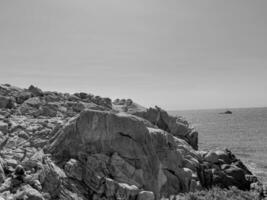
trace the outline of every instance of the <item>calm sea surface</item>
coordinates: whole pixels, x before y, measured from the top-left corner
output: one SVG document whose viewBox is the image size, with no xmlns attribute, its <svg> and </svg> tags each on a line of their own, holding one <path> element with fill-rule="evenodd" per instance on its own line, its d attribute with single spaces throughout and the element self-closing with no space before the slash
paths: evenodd
<svg viewBox="0 0 267 200">
<path fill-rule="evenodd" d="M 177 116 L 182 116 L 188 120 L 197 130 L 199 133 L 199 146 L 200 150 L 207 150 L 213 148 L 223 149 L 228 148 L 250 168 L 262 181 L 267 183 L 267 108 L 249 108 L 243 109 L 230 109 L 234 114 L 218 114 L 221 112 L 226 111 L 221 109 L 205 110 L 175 111 L 168 112 L 171 114 Z"/>
</svg>

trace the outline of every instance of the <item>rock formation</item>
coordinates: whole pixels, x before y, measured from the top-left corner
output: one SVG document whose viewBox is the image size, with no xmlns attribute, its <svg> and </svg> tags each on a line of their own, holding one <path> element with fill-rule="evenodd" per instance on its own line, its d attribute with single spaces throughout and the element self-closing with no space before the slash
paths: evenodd
<svg viewBox="0 0 267 200">
<path fill-rule="evenodd" d="M 209 188 L 215 185 L 225 188 L 232 186 L 249 191 L 251 183 L 258 181 L 240 160 L 235 157 L 229 150 L 212 150 L 208 152 L 198 151 L 198 133 L 185 121 L 179 118 L 171 116 L 165 111 L 158 107 L 146 109 L 129 99 L 112 101 L 108 98 L 104 98 L 85 93 L 66 94 L 55 92 L 46 92 L 34 86 L 23 89 L 6 84 L 0 86 L 0 199 L 51 199 L 69 200 L 102 199 L 149 200 L 158 199 L 181 193 Z"/>
</svg>

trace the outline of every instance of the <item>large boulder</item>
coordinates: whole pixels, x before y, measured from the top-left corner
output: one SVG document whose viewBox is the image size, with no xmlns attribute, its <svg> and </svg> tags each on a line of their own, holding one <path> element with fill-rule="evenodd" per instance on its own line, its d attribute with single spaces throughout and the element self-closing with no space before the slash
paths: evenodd
<svg viewBox="0 0 267 200">
<path fill-rule="evenodd" d="M 192 128 L 190 128 L 188 122 L 185 121 L 181 119 L 170 115 L 165 111 L 158 107 L 154 107 L 156 108 L 150 108 L 143 111 L 138 110 L 135 112 L 132 111 L 132 114 L 136 115 L 145 119 L 149 121 L 153 124 L 157 126 L 161 129 L 166 131 L 172 134 L 176 137 L 178 137 L 185 140 L 186 141 L 196 150 L 198 149 L 198 132 L 197 132 Z"/>
<path fill-rule="evenodd" d="M 41 107 L 43 103 L 43 101 L 39 98 L 41 97 L 33 97 L 28 99 L 21 104 L 17 110 L 18 114 L 24 115 L 28 115 L 36 117 L 42 114 L 42 110 Z"/>
<path fill-rule="evenodd" d="M 235 186 L 240 189 L 243 190 L 249 190 L 252 182 L 246 178 L 246 174 L 244 170 L 233 165 L 228 165 L 227 167 L 225 166 L 223 170 L 214 170 L 213 175 L 213 184 L 225 188 L 230 188 L 231 186 Z"/>
<path fill-rule="evenodd" d="M 226 150 L 222 151 L 224 150 L 211 150 L 205 155 L 204 156 L 204 160 L 211 163 L 216 163 L 229 164 L 236 160 L 235 156 L 227 149 Z"/>
<path fill-rule="evenodd" d="M 85 167 L 85 173 L 83 180 L 89 187 L 98 193 L 102 190 L 101 181 L 112 177 L 116 184 L 122 184 L 133 185 L 138 188 L 153 191 L 157 199 L 163 193 L 168 195 L 189 191 L 192 177 L 193 171 L 183 166 L 185 156 L 197 160 L 198 156 L 190 146 L 183 140 L 175 137 L 171 134 L 163 130 L 152 128 L 147 128 L 144 122 L 137 117 L 124 113 L 119 113 L 115 114 L 110 112 L 87 110 L 82 112 L 79 116 L 70 121 L 63 129 L 59 130 L 48 146 L 46 150 L 53 154 L 58 163 L 66 163 L 67 175 L 81 179 L 79 173 L 72 167 L 78 164 L 71 159 L 78 159 Z M 168 189 L 169 185 L 173 185 L 173 190 Z M 176 186 L 174 183 L 180 183 Z"/>
<path fill-rule="evenodd" d="M 45 160 L 42 170 L 40 170 L 39 178 L 42 185 L 43 189 L 44 192 L 48 192 L 50 194 L 52 198 L 55 198 L 59 196 L 61 189 L 62 182 L 63 182 L 66 177 L 65 172 L 60 168 L 54 164 L 51 160 L 47 159 L 48 160 Z"/>
<path fill-rule="evenodd" d="M 34 97 L 35 96 L 43 96 L 43 91 L 39 88 L 32 85 L 28 88 L 28 91 L 32 93 Z"/>
</svg>

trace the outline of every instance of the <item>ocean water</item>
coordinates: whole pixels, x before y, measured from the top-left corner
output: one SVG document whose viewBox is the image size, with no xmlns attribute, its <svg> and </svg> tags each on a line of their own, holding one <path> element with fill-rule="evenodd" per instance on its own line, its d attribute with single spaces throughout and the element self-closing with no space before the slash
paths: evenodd
<svg viewBox="0 0 267 200">
<path fill-rule="evenodd" d="M 183 116 L 199 133 L 199 150 L 220 149 L 228 148 L 240 159 L 248 166 L 248 168 L 264 182 L 267 183 L 267 108 L 244 108 L 240 109 L 230 109 L 234 114 L 218 114 L 227 110 L 223 109 L 202 110 L 174 111 L 170 111 L 169 113 L 176 116 Z"/>
</svg>

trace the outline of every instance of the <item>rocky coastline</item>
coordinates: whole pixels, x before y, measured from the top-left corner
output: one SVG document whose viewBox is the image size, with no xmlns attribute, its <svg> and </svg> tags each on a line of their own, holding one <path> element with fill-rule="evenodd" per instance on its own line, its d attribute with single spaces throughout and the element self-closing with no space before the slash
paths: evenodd
<svg viewBox="0 0 267 200">
<path fill-rule="evenodd" d="M 119 199 L 128 200 L 156 200 L 183 193 L 199 191 L 211 188 L 214 186 L 224 188 L 236 187 L 241 190 L 253 190 L 262 194 L 261 184 L 257 179 L 239 159 L 228 149 L 204 151 L 198 150 L 198 132 L 184 120 L 170 115 L 160 107 L 146 108 L 141 106 L 129 99 L 117 99 L 113 101 L 111 99 L 80 92 L 73 94 L 43 91 L 35 86 L 24 89 L 3 83 L 0 87 L 0 200 L 4 199 L 55 200 L 53 199 L 66 200 L 104 199 L 111 200 Z"/>
</svg>

